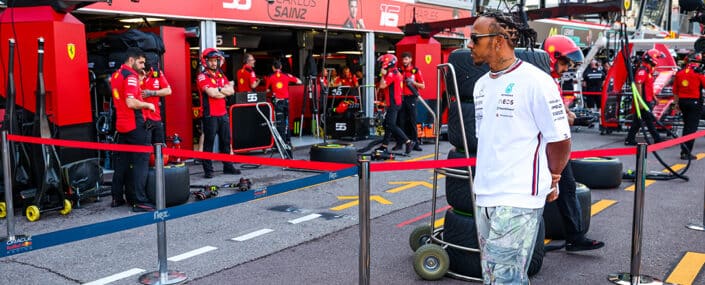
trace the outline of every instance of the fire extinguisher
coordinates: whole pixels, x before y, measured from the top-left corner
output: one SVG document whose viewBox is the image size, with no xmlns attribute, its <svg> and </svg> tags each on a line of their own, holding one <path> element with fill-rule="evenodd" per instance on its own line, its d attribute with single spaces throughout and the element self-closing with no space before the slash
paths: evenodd
<svg viewBox="0 0 705 285">
<path fill-rule="evenodd" d="M 178 149 L 182 148 L 180 146 L 181 140 L 178 134 L 176 133 L 175 133 L 172 138 L 172 142 L 173 148 Z M 181 163 L 181 158 L 177 156 L 175 158 L 175 162 L 177 163 Z"/>
</svg>

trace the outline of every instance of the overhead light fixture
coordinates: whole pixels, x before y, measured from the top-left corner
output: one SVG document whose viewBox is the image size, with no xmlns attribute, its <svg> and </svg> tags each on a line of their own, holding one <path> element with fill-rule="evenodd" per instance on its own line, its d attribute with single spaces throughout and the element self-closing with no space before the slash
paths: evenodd
<svg viewBox="0 0 705 285">
<path fill-rule="evenodd" d="M 360 55 L 363 53 L 360 51 L 339 51 L 336 53 L 340 54 L 353 55 Z"/>
<path fill-rule="evenodd" d="M 149 17 L 145 18 L 140 17 L 136 18 L 130 18 L 120 19 L 119 22 L 128 23 L 141 23 L 145 21 L 145 20 L 148 22 L 152 22 L 165 21 L 165 19 L 163 18 L 153 18 Z"/>
</svg>

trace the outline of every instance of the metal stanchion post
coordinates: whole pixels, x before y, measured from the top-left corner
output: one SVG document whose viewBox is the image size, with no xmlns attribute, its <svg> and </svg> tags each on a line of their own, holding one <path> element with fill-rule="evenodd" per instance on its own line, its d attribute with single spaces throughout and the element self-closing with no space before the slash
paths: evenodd
<svg viewBox="0 0 705 285">
<path fill-rule="evenodd" d="M 167 269 L 166 227 L 166 223 L 163 215 L 168 214 L 163 212 L 165 205 L 165 194 L 163 168 L 162 144 L 155 144 L 155 178 L 156 204 L 157 208 L 154 214 L 155 219 L 162 219 L 157 224 L 158 250 L 158 271 L 151 272 L 141 275 L 138 281 L 142 284 L 157 284 L 162 285 L 179 283 L 185 281 L 188 277 L 182 272 Z"/>
<path fill-rule="evenodd" d="M 7 131 L 2 131 L 2 161 L 3 165 L 4 185 L 5 206 L 7 226 L 7 237 L 2 239 L 4 241 L 11 241 L 15 239 L 14 221 L 14 210 L 13 201 L 11 172 L 9 142 L 7 138 Z"/>
<path fill-rule="evenodd" d="M 360 237 L 359 256 L 359 284 L 364 285 L 368 285 L 370 282 L 370 202 L 370 157 L 362 156 L 359 160 L 360 164 L 359 177 L 359 230 Z"/>
<path fill-rule="evenodd" d="M 615 284 L 665 284 L 661 281 L 652 277 L 640 274 L 641 251 L 643 214 L 644 201 L 645 179 L 647 144 L 641 142 L 637 147 L 636 169 L 634 203 L 633 217 L 632 236 L 631 264 L 629 273 L 615 273 L 608 275 L 608 280 Z"/>
<path fill-rule="evenodd" d="M 703 211 L 703 218 L 701 223 L 700 224 L 694 223 L 689 223 L 686 227 L 693 230 L 701 231 L 705 231 L 705 192 L 703 193 L 704 197 L 703 206 L 704 206 Z"/>
</svg>

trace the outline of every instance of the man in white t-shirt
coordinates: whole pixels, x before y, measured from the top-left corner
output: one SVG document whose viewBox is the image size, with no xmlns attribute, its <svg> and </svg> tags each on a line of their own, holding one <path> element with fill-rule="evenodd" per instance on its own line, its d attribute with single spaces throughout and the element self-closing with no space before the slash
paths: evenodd
<svg viewBox="0 0 705 285">
<path fill-rule="evenodd" d="M 478 139 L 477 165 L 473 191 L 476 195 L 476 220 L 479 236 L 484 284 L 529 284 L 527 272 L 545 202 L 555 200 L 558 196 L 557 184 L 561 173 L 569 158 L 571 141 L 567 116 L 559 92 L 550 76 L 531 64 L 523 62 L 515 57 L 514 48 L 520 40 L 532 46 L 536 33 L 515 15 L 492 12 L 483 15 L 476 20 L 472 28 L 471 42 L 468 46 L 472 51 L 474 64 L 488 64 L 491 70 L 477 81 L 474 90 L 474 99 L 476 106 L 476 135 Z"/>
</svg>

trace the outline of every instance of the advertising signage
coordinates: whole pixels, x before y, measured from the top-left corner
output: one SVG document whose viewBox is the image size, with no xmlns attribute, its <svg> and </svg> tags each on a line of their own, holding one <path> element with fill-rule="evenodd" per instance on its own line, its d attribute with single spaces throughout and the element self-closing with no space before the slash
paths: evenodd
<svg viewBox="0 0 705 285">
<path fill-rule="evenodd" d="M 328 7 L 328 26 L 332 29 L 365 30 L 379 32 L 401 33 L 399 26 L 412 22 L 415 7 L 416 22 L 429 22 L 470 16 L 470 11 L 456 8 L 421 4 L 413 4 L 406 0 L 201 0 L 197 1 L 189 0 L 149 0 L 136 3 L 129 1 L 113 1 L 112 6 L 105 3 L 97 3 L 80 9 L 80 11 L 105 13 L 129 14 L 200 20 L 212 20 L 226 22 L 254 24 L 264 24 L 319 28 L 324 27 L 326 22 L 326 12 Z M 466 34 L 469 29 L 465 28 L 460 31 Z"/>
</svg>

